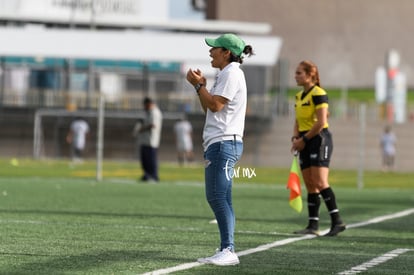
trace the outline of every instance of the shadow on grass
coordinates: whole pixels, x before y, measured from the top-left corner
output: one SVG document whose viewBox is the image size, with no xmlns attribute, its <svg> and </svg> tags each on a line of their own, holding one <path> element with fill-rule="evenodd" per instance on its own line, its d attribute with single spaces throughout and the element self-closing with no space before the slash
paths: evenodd
<svg viewBox="0 0 414 275">
<path fill-rule="evenodd" d="M 105 217 L 132 218 L 165 218 L 169 219 L 202 220 L 209 220 L 213 219 L 213 213 L 205 216 L 185 215 L 171 214 L 149 213 L 114 213 L 91 211 L 87 212 L 79 211 L 60 211 L 56 210 L 24 209 L 0 209 L 0 213 L 13 214 L 19 214 L 42 215 L 50 215 L 77 216 L 81 216 L 86 217 L 90 216 Z M 255 222 L 276 223 L 274 222 L 285 222 L 291 219 L 281 218 L 280 219 L 274 218 L 266 218 L 252 217 L 244 218 L 239 215 L 235 218 L 240 221 Z M 292 218 L 292 220 L 296 220 L 299 218 Z"/>
<path fill-rule="evenodd" d="M 0 268 L 0 273 L 12 275 L 23 274 L 71 274 L 75 273 L 88 274 L 112 274 L 120 272 L 133 272 L 138 273 L 155 267 L 148 265 L 148 263 L 155 262 L 166 262 L 170 265 L 176 264 L 180 262 L 186 262 L 195 260 L 187 258 L 172 257 L 161 251 L 104 251 L 93 254 L 67 255 L 56 257 L 51 256 L 48 260 L 44 260 L 44 255 L 17 253 L 19 254 L 5 254 L 1 253 L 1 255 L 14 256 L 25 256 L 32 257 L 29 261 L 18 266 L 14 264 L 9 267 L 4 266 Z"/>
<path fill-rule="evenodd" d="M 15 209 L 0 209 L 0 213 L 17 214 L 45 215 L 57 215 L 80 216 L 95 216 L 108 217 L 143 218 L 162 218 L 185 219 L 200 219 L 205 220 L 211 218 L 211 216 L 205 216 L 183 215 L 173 215 L 153 213 L 112 213 L 91 211 L 87 212 L 81 211 L 59 211 L 49 210 Z"/>
</svg>

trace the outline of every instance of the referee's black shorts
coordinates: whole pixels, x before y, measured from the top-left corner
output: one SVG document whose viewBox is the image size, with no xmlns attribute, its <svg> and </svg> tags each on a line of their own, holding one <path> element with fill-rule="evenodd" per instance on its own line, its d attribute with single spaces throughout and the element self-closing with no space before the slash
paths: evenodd
<svg viewBox="0 0 414 275">
<path fill-rule="evenodd" d="M 315 136 L 308 140 L 304 149 L 299 153 L 300 161 L 300 166 L 302 170 L 308 168 L 312 166 L 323 167 L 329 167 L 331 157 L 333 149 L 333 143 L 332 136 L 328 129 L 324 128 L 319 134 Z M 300 135 L 303 135 L 307 132 L 301 132 Z"/>
</svg>

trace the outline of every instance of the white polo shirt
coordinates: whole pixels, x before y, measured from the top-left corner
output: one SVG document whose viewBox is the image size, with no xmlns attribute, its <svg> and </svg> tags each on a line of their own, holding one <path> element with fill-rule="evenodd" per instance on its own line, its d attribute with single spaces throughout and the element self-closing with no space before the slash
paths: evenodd
<svg viewBox="0 0 414 275">
<path fill-rule="evenodd" d="M 153 125 L 153 128 L 140 134 L 140 144 L 143 145 L 149 146 L 153 148 L 158 148 L 160 143 L 162 126 L 162 114 L 159 108 L 155 105 L 147 114 L 142 126 Z"/>
<path fill-rule="evenodd" d="M 233 140 L 235 134 L 237 140 L 242 141 L 244 131 L 247 102 L 247 88 L 244 73 L 240 68 L 240 63 L 236 62 L 232 62 L 219 72 L 216 78 L 214 85 L 210 90 L 210 94 L 221 96 L 229 100 L 228 102 L 221 111 L 215 113 L 207 109 L 205 124 L 203 134 L 203 142 L 204 152 L 213 143 L 224 140 Z"/>
</svg>

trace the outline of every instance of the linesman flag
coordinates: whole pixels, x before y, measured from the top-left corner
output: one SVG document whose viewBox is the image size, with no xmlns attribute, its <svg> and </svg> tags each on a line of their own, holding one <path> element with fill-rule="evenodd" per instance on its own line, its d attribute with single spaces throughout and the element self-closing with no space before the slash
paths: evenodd
<svg viewBox="0 0 414 275">
<path fill-rule="evenodd" d="M 297 155 L 295 155 L 293 159 L 291 167 L 287 185 L 287 189 L 290 189 L 289 205 L 295 210 L 300 213 L 302 210 L 302 202 L 301 191 L 300 174 Z"/>
</svg>

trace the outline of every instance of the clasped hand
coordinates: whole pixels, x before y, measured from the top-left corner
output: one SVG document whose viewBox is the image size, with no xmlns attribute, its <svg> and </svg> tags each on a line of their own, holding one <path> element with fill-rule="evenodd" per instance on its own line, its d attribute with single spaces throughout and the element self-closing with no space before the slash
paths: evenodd
<svg viewBox="0 0 414 275">
<path fill-rule="evenodd" d="M 189 82 L 194 86 L 199 83 L 205 85 L 206 85 L 206 79 L 203 75 L 201 71 L 199 69 L 195 70 L 189 69 L 186 77 L 188 82 Z"/>
</svg>

